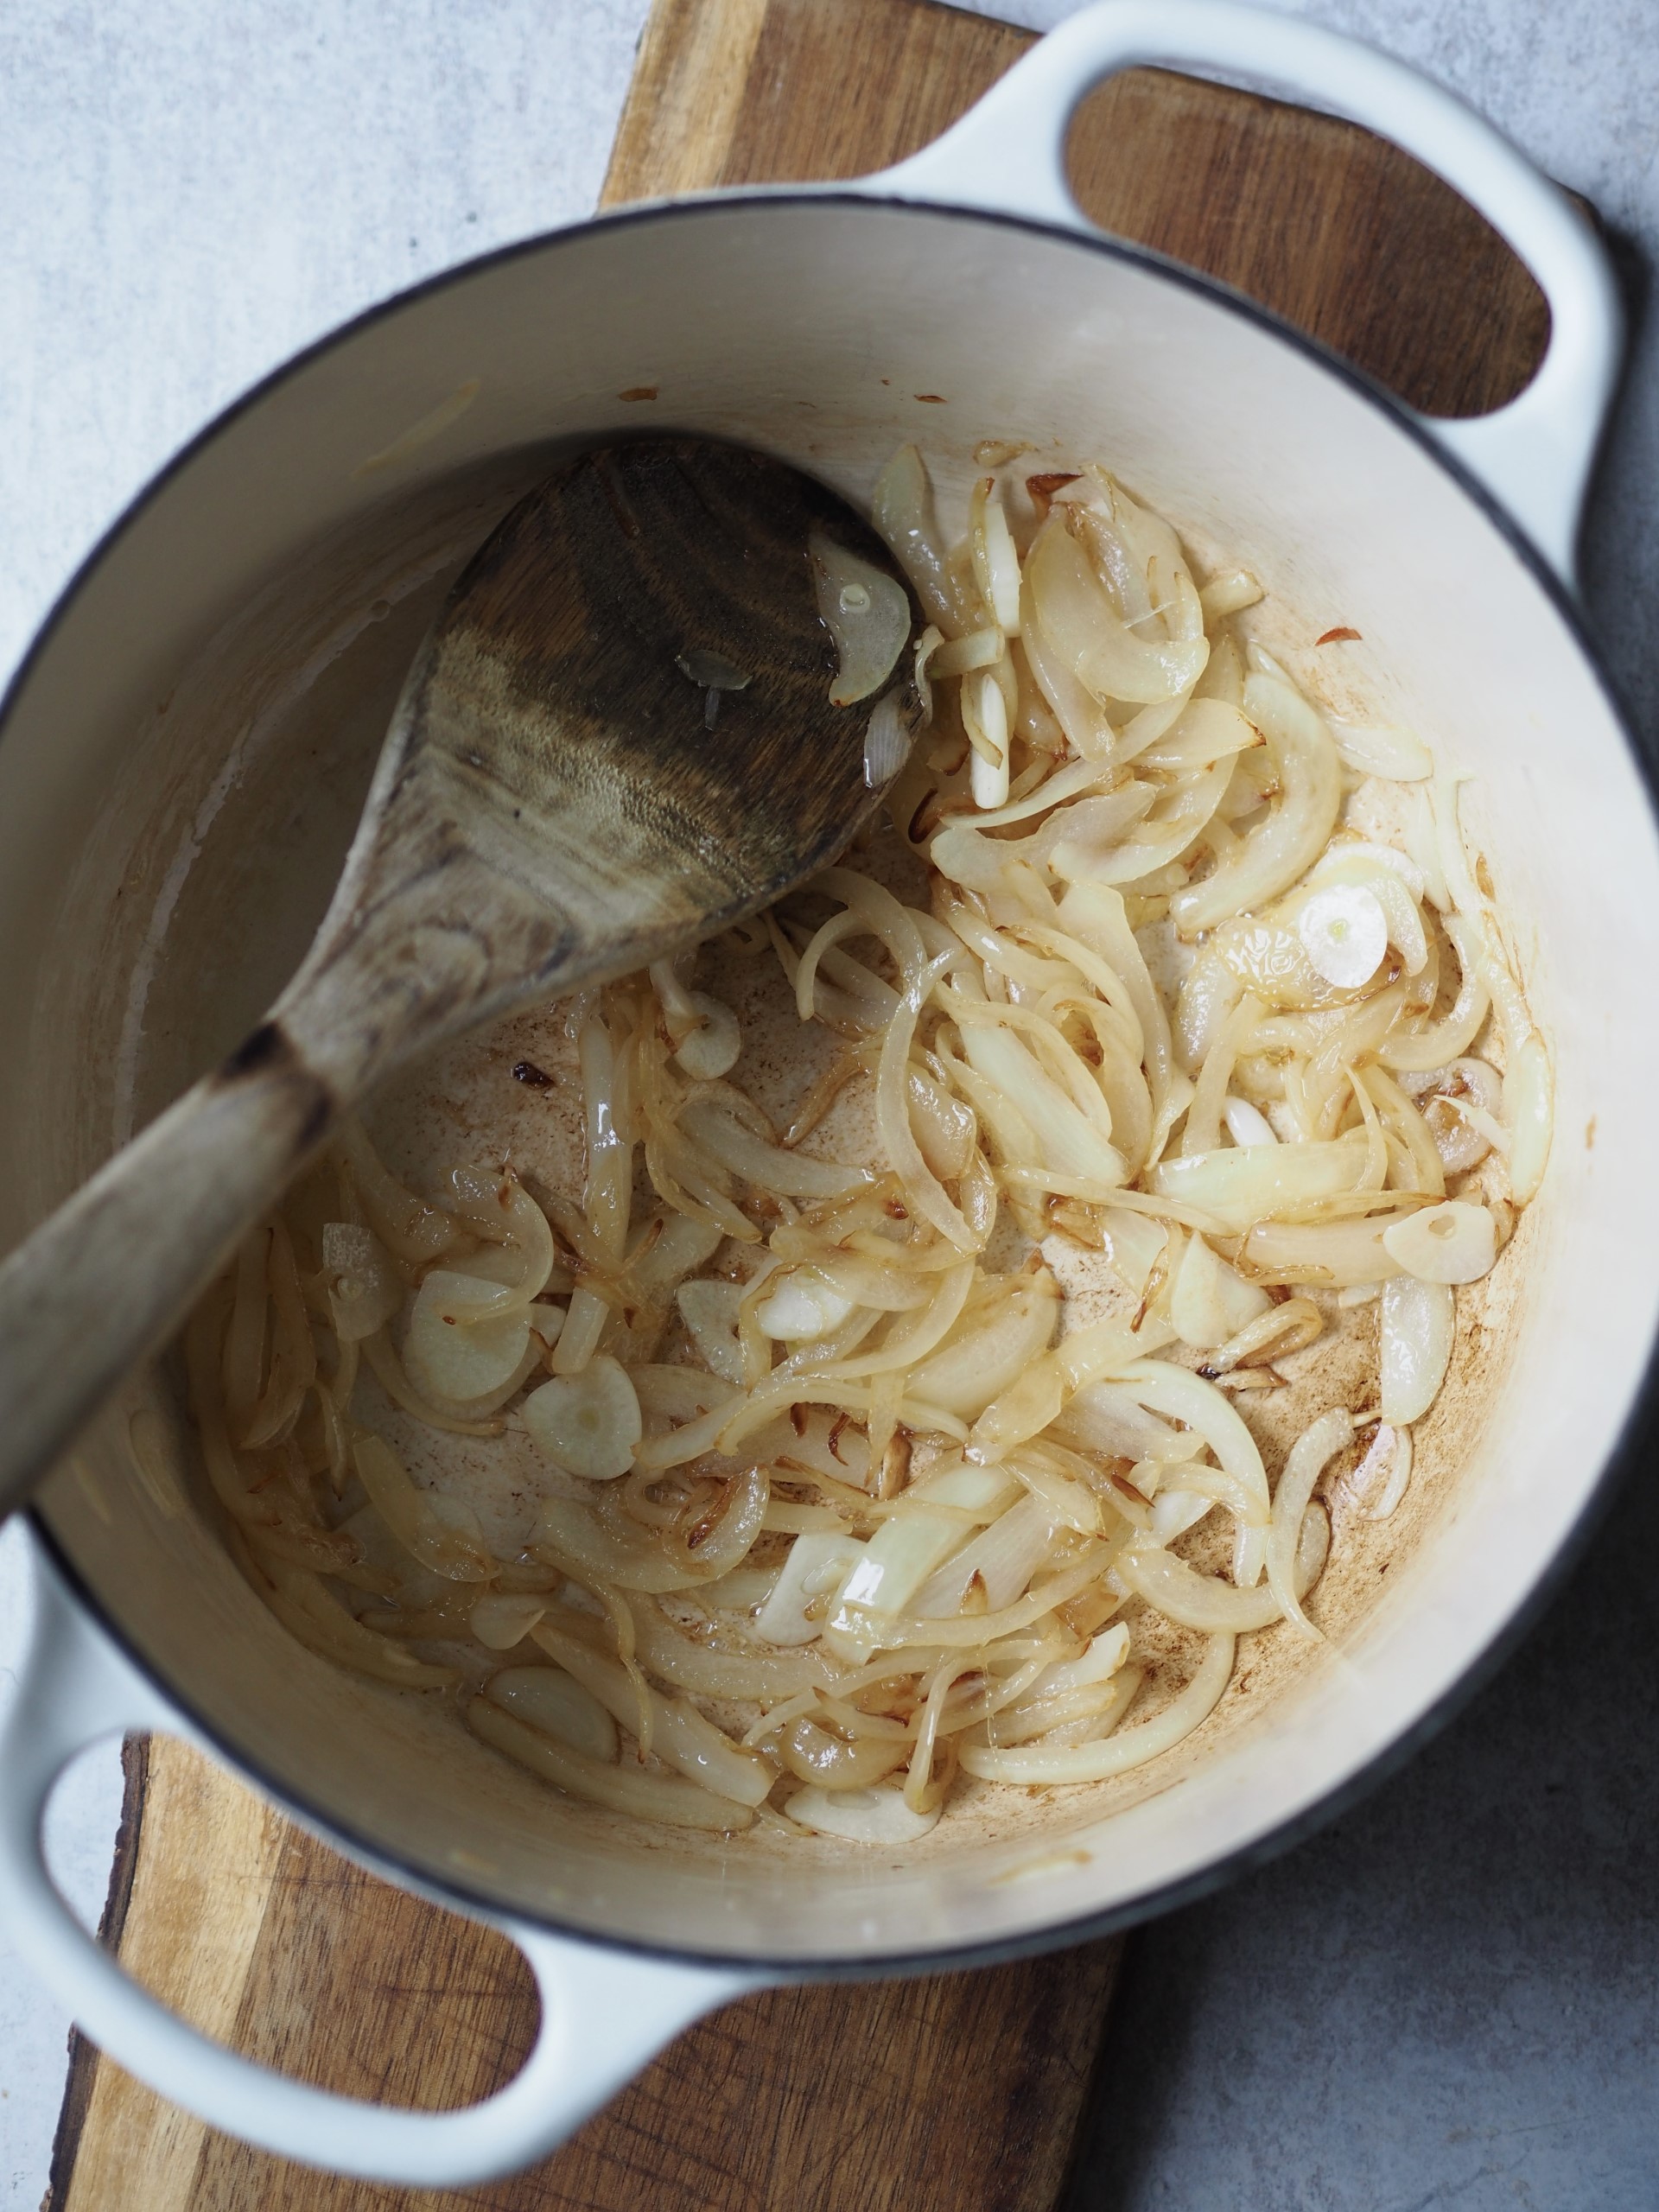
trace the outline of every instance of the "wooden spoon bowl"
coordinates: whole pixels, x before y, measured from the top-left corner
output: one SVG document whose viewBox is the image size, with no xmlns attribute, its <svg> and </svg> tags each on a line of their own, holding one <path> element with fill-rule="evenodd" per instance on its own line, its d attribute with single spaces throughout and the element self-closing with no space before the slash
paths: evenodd
<svg viewBox="0 0 1659 2212">
<path fill-rule="evenodd" d="M 787 466 L 746 449 L 684 436 L 618 443 L 584 454 L 530 493 L 500 524 L 459 578 L 404 683 L 340 884 L 309 955 L 267 1018 L 232 1056 L 112 1160 L 0 1268 L 0 1513 L 18 1502 L 126 1371 L 168 1333 L 247 1230 L 371 1086 L 423 1052 L 518 1007 L 632 971 L 772 901 L 834 858 L 881 797 L 899 760 L 873 776 L 866 741 L 871 704 L 831 704 L 839 655 L 820 610 L 813 541 L 839 548 L 903 586 L 886 546 L 836 496 Z"/>
</svg>

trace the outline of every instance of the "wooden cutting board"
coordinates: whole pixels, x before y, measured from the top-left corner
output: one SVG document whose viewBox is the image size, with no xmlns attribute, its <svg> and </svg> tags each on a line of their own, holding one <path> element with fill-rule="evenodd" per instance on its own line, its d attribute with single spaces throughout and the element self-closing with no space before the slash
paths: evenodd
<svg viewBox="0 0 1659 2212">
<path fill-rule="evenodd" d="M 1014 1966 L 904 1983 L 780 1992 L 748 1999 L 691 2031 L 562 2152 L 531 2174 L 474 2192 L 413 2192 L 333 2180 L 247 2150 L 168 2107 L 75 2038 L 48 2202 L 59 2212 L 1053 2212 L 1064 2192 L 1121 1949 L 1109 1941 Z M 126 1812 L 104 1930 L 130 1970 L 191 2019 L 251 2055 L 343 2092 L 440 2107 L 475 2100 L 508 2076 L 529 2044 L 536 2013 L 527 1971 L 505 1941 L 366 1877 L 175 1742 L 128 1745 Z M 1482 220 L 1414 162 L 1343 123 L 1166 73 L 1135 70 L 1091 96 L 1074 124 L 1071 157 L 1079 199 L 1096 219 L 1253 294 L 1430 412 L 1479 413 L 1522 388 L 1542 351 L 1548 316 L 1536 288 Z M 655 0 L 604 191 L 605 204 L 718 184 L 855 175 L 896 160 L 936 136 L 1025 50 L 1027 33 L 918 0 Z"/>
</svg>

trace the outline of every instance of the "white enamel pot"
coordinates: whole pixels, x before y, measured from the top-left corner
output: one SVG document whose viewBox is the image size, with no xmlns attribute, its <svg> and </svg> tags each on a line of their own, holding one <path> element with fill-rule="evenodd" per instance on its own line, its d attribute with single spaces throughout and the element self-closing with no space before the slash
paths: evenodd
<svg viewBox="0 0 1659 2212">
<path fill-rule="evenodd" d="M 1027 438 L 1039 454 L 1099 455 L 1200 543 L 1227 548 L 1268 585 L 1292 663 L 1327 625 L 1358 629 L 1357 685 L 1471 776 L 1465 813 L 1496 879 L 1557 1073 L 1557 1137 L 1503 1345 L 1471 1364 L 1456 1445 L 1421 1454 L 1418 1533 L 1374 1589 L 1349 1597 L 1334 1646 L 1261 1698 L 1241 1692 L 1168 1770 L 941 1828 L 912 1855 L 633 1831 L 539 1789 L 424 1701 L 343 1676 L 293 1644 L 240 1580 L 202 1512 L 172 1370 L 158 1363 L 58 1470 L 35 1513 L 40 1630 L 0 1759 L 0 1907 L 8 1936 L 94 2039 L 166 2095 L 270 2150 L 352 2173 L 435 2187 L 483 2179 L 543 2153 L 686 2022 L 742 1990 L 793 1976 L 916 1971 L 1078 1939 L 1188 1897 L 1308 1829 L 1415 1741 L 1486 1666 L 1560 1566 L 1638 1406 L 1659 1304 L 1659 1033 L 1630 1020 L 1629 980 L 1659 967 L 1659 854 L 1649 791 L 1575 615 L 1570 569 L 1580 500 L 1618 362 L 1619 317 L 1604 254 L 1571 205 L 1472 113 L 1403 67 L 1324 29 L 1214 0 L 1109 0 L 1044 41 L 937 146 L 858 186 L 717 196 L 618 214 L 490 257 L 378 308 L 284 368 L 201 435 L 127 513 L 76 578 L 10 690 L 0 746 L 0 1020 L 11 1043 L 0 1135 L 0 1235 L 17 1235 L 242 1032 L 291 968 L 324 899 L 399 672 L 444 578 L 557 445 L 652 424 L 726 435 L 779 451 L 861 499 L 895 445 L 918 437 L 959 491 L 978 438 Z M 352 2104 L 257 2069 L 198 2036 L 130 1984 L 67 1912 L 39 1856 L 41 1804 L 65 1763 L 93 1739 L 125 1728 L 169 1730 L 203 1745 L 305 1824 L 386 1878 L 492 1923 L 523 1947 L 542 1985 L 544 2022 L 526 2071 L 485 2105 L 440 2116 Z M 1479 423 L 1427 424 L 1247 302 L 1089 227 L 1067 194 L 1061 153 L 1071 111 L 1104 74 L 1140 61 L 1182 64 L 1286 86 L 1397 140 L 1471 200 L 1534 270 L 1554 319 L 1546 360 L 1524 396 Z"/>
</svg>

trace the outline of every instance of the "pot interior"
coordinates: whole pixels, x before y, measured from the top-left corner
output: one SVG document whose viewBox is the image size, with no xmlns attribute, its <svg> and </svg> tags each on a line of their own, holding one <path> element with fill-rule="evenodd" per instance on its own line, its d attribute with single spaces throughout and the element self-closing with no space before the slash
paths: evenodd
<svg viewBox="0 0 1659 2212">
<path fill-rule="evenodd" d="M 919 442 L 951 510 L 983 439 L 1025 440 L 1035 470 L 1098 457 L 1208 554 L 1251 568 L 1270 594 L 1249 625 L 1309 692 L 1344 715 L 1410 722 L 1471 784 L 1464 811 L 1496 883 L 1556 1073 L 1555 1149 L 1544 1187 L 1481 1297 L 1463 1300 L 1452 1379 L 1422 1425 L 1408 1503 L 1383 1525 L 1333 1502 L 1334 1552 L 1311 1605 L 1329 1641 L 1311 1648 L 1282 1628 L 1249 1640 L 1218 1712 L 1170 1758 L 1099 1788 L 976 1794 L 904 1854 L 757 1832 L 724 1841 L 634 1825 L 553 1796 L 474 1741 L 442 1705 L 341 1675 L 293 1643 L 240 1580 L 213 1523 L 170 1360 L 139 1377 L 51 1480 L 41 1512 L 93 1600 L 186 1710 L 260 1783 L 352 1848 L 481 1905 L 690 1954 L 855 1966 L 1026 1938 L 1084 1917 L 1127 1916 L 1306 1816 L 1440 1706 L 1546 1574 L 1589 1499 L 1638 1388 L 1653 1332 L 1659 1262 L 1631 1224 L 1654 1218 L 1659 1166 L 1648 1132 L 1659 1039 L 1629 1017 L 1619 981 L 1659 957 L 1659 863 L 1646 788 L 1568 618 L 1508 535 L 1387 407 L 1261 317 L 1143 258 L 982 218 L 788 194 L 619 218 L 479 264 L 372 317 L 288 371 L 191 449 L 89 567 L 16 687 L 0 751 L 3 1015 L 14 1043 L 3 1116 L 5 1231 L 17 1236 L 247 1029 L 293 969 L 327 899 L 403 672 L 451 576 L 505 507 L 563 448 L 619 429 L 690 428 L 770 448 L 861 501 L 896 444 Z M 505 1145 L 551 1174 L 569 1134 L 507 1071 L 556 1050 L 536 1013 L 416 1072 L 369 1113 L 394 1165 L 410 1172 Z M 1368 1350 L 1363 1308 L 1339 1357 L 1253 1419 L 1274 1468 L 1290 1431 L 1345 1392 Z M 1185 1659 L 1172 1650 L 1153 1700 L 1179 1687 Z M 1313 641 L 1338 625 L 1363 633 L 1335 654 Z"/>
</svg>

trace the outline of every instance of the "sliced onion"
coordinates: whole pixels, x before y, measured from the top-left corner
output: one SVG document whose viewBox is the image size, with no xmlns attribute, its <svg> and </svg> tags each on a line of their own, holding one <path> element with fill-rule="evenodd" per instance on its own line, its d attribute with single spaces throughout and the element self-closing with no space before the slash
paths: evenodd
<svg viewBox="0 0 1659 2212">
<path fill-rule="evenodd" d="M 1234 1263 L 1238 1273 L 1252 1282 L 1272 1286 L 1305 1285 L 1332 1288 L 1377 1284 L 1398 1274 L 1400 1264 L 1384 1243 L 1384 1232 L 1402 1217 L 1396 1214 L 1352 1220 L 1306 1224 L 1261 1222 L 1252 1226 Z"/>
<path fill-rule="evenodd" d="M 372 1503 L 394 1536 L 420 1564 L 448 1580 L 474 1583 L 491 1580 L 499 1570 L 474 1522 L 467 1527 L 465 1509 L 454 1512 L 454 1501 L 443 1501 L 452 1508 L 448 1516 L 440 1516 L 437 1500 L 416 1485 L 383 1438 L 360 1431 L 353 1441 L 353 1458 L 359 1478 Z"/>
<path fill-rule="evenodd" d="M 1283 1617 L 1283 1606 L 1273 1588 L 1265 1582 L 1244 1588 L 1198 1571 L 1176 1555 L 1148 1543 L 1136 1543 L 1118 1555 L 1114 1569 L 1134 1593 L 1180 1625 L 1207 1633 L 1244 1634 L 1267 1628 Z M 1295 1560 L 1295 1586 L 1299 1597 L 1319 1577 L 1328 1554 L 1330 1529 L 1325 1515 L 1315 1506 L 1305 1514 Z"/>
<path fill-rule="evenodd" d="M 969 502 L 969 547 L 976 581 L 982 600 L 1004 633 L 1010 636 L 1019 633 L 1022 573 L 1000 496 L 996 493 L 994 478 L 988 477 L 976 481 Z"/>
<path fill-rule="evenodd" d="M 1051 1547 L 1056 1523 L 1039 1498 L 1027 1495 L 930 1576 L 916 1592 L 911 1611 L 924 1617 L 955 1615 L 960 1611 L 976 1581 L 988 1610 L 997 1611 L 1022 1595 Z"/>
<path fill-rule="evenodd" d="M 682 1110 L 681 1125 L 716 1161 L 765 1190 L 799 1199 L 839 1197 L 873 1180 L 869 1171 L 825 1161 L 772 1144 L 742 1126 L 728 1109 L 713 1101 L 695 1101 Z"/>
<path fill-rule="evenodd" d="M 723 1380 L 741 1388 L 747 1381 L 743 1354 L 737 1335 L 738 1317 L 747 1288 L 743 1283 L 715 1279 L 682 1283 L 676 1294 L 676 1302 L 697 1351 L 707 1367 Z"/>
<path fill-rule="evenodd" d="M 753 1808 L 676 1776 L 652 1774 L 622 1763 L 613 1765 L 588 1758 L 483 1698 L 474 1698 L 465 1708 L 466 1725 L 480 1738 L 556 1788 L 618 1812 L 671 1825 L 720 1832 L 741 1830 L 753 1824 Z"/>
<path fill-rule="evenodd" d="M 1402 1274 L 1386 1282 L 1382 1292 L 1379 1348 L 1380 1408 L 1383 1420 L 1397 1428 L 1408 1426 L 1425 1414 L 1437 1395 L 1449 1365 L 1455 1334 L 1455 1294 L 1451 1285 L 1427 1281 Z"/>
<path fill-rule="evenodd" d="M 713 1411 L 733 1409 L 743 1395 L 741 1388 L 715 1375 L 703 1373 L 690 1366 L 645 1363 L 629 1370 L 637 1396 L 644 1412 L 677 1422 L 688 1422 Z"/>
<path fill-rule="evenodd" d="M 974 1745 L 963 1747 L 962 1765 L 968 1773 L 986 1780 L 1032 1785 L 1093 1783 L 1125 1772 L 1162 1755 L 1196 1729 L 1218 1703 L 1231 1677 L 1236 1640 L 1230 1632 L 1213 1635 L 1194 1677 L 1179 1696 L 1150 1719 L 1105 1739 L 1069 1746 L 1032 1745 L 1002 1750 Z"/>
<path fill-rule="evenodd" d="M 1336 823 L 1342 792 L 1340 765 L 1327 728 L 1313 707 L 1286 683 L 1257 671 L 1246 680 L 1244 711 L 1267 738 L 1269 756 L 1281 793 L 1264 823 L 1254 829 L 1207 879 L 1172 896 L 1170 912 L 1183 935 L 1192 936 L 1275 896 L 1302 875 L 1323 850 Z"/>
<path fill-rule="evenodd" d="M 639 1397 L 626 1371 L 610 1355 L 595 1355 L 576 1376 L 556 1376 L 531 1393 L 522 1409 L 525 1426 L 539 1449 L 566 1471 L 593 1480 L 611 1480 L 630 1471 L 643 1433 Z"/>
<path fill-rule="evenodd" d="M 1237 1274 L 1217 1256 L 1201 1235 L 1190 1236 L 1172 1288 L 1169 1313 L 1172 1324 L 1181 1340 L 1193 1349 L 1209 1350 L 1225 1342 L 1270 1306 L 1268 1293 Z"/>
<path fill-rule="evenodd" d="M 1228 616 L 1257 604 L 1264 595 L 1263 587 L 1249 571 L 1240 569 L 1219 572 L 1201 588 L 1199 596 L 1206 623 L 1211 626 Z"/>
<path fill-rule="evenodd" d="M 1130 1648 L 1129 1630 L 1120 1622 L 1096 1634 L 1079 1657 L 1052 1665 L 1033 1682 L 1027 1695 L 1033 1699 L 1064 1694 L 1110 1680 L 1128 1660 Z"/>
<path fill-rule="evenodd" d="M 1259 1450 L 1238 1414 L 1219 1389 L 1202 1378 L 1169 1363 L 1147 1357 L 1125 1369 L 1121 1382 L 1147 1407 L 1182 1422 L 1208 1444 L 1222 1465 L 1256 1501 L 1263 1521 L 1268 1517 L 1268 1491 Z"/>
<path fill-rule="evenodd" d="M 683 1699 L 668 1699 L 647 1688 L 652 1751 L 666 1764 L 715 1794 L 750 1807 L 764 1802 L 777 1778 L 776 1769 L 756 1752 L 741 1748 Z M 637 1732 L 641 1726 L 639 1681 L 620 1662 L 596 1650 L 580 1639 L 543 1622 L 532 1634 L 550 1656 L 600 1702 L 618 1723 Z"/>
<path fill-rule="evenodd" d="M 1102 1250 L 1125 1289 L 1137 1300 L 1142 1296 L 1153 1270 L 1166 1252 L 1169 1239 L 1165 1225 L 1153 1217 L 1118 1207 L 1102 1210 L 1097 1221 Z"/>
<path fill-rule="evenodd" d="M 1020 1281 L 988 1313 L 982 1307 L 965 1317 L 944 1344 L 912 1370 L 906 1382 L 906 1397 L 973 1421 L 1046 1350 L 1052 1335 L 1058 1310 L 1058 1292 L 1052 1276 L 1045 1275 Z"/>
<path fill-rule="evenodd" d="M 1491 1149 L 1495 1132 L 1500 1135 L 1504 1098 L 1503 1080 L 1488 1062 L 1465 1057 L 1433 1076 L 1433 1089 L 1417 1102 L 1446 1174 L 1462 1173 L 1478 1166 Z"/>
<path fill-rule="evenodd" d="M 1041 1163 L 1056 1170 L 1115 1187 L 1126 1180 L 1124 1160 L 1106 1133 L 1111 1119 L 1102 1099 L 1095 1114 L 1088 1113 L 1049 1073 L 1020 1037 L 993 1020 L 972 1020 L 963 1023 L 963 1049 L 971 1068 L 1012 1102 L 1039 1142 Z"/>
<path fill-rule="evenodd" d="M 663 1304 L 683 1278 L 711 1259 L 723 1239 L 719 1227 L 671 1211 L 646 1224 L 644 1234 L 628 1259 L 622 1287 L 645 1303 Z M 655 1228 L 655 1220 L 661 1220 L 660 1230 Z"/>
<path fill-rule="evenodd" d="M 1510 1147 L 1508 1166 L 1512 1196 L 1517 1205 L 1526 1205 L 1537 1192 L 1548 1160 L 1553 1133 L 1553 1081 L 1548 1055 L 1537 1032 L 1531 1030 L 1510 1052 L 1505 1077 L 1506 1109 L 1510 1128 Z"/>
<path fill-rule="evenodd" d="M 620 1539 L 601 1525 L 592 1508 L 575 1498 L 550 1499 L 542 1508 L 531 1535 L 531 1549 L 590 1583 L 612 1585 L 626 1591 L 655 1593 L 691 1590 L 723 1574 L 735 1560 L 715 1565 L 709 1572 L 675 1564 L 658 1543 L 640 1531 L 636 1538 Z M 754 1515 L 751 1545 L 764 1517 L 764 1491 L 760 1511 Z"/>
<path fill-rule="evenodd" d="M 875 693 L 887 680 L 908 642 L 912 624 L 909 596 L 894 577 L 817 530 L 808 538 L 818 612 L 833 639 L 841 664 L 829 695 L 833 706 L 846 707 Z"/>
<path fill-rule="evenodd" d="M 1226 1147 L 1161 1161 L 1148 1179 L 1157 1193 L 1200 1210 L 1224 1230 L 1243 1234 L 1263 1217 L 1317 1199 L 1351 1192 L 1360 1188 L 1368 1165 L 1368 1148 L 1363 1135 L 1357 1134 L 1341 1138 L 1268 1147 Z"/>
<path fill-rule="evenodd" d="M 1331 1408 L 1303 1430 L 1292 1447 L 1275 1491 L 1266 1560 L 1268 1581 L 1287 1617 L 1307 1636 L 1318 1634 L 1299 1604 L 1302 1589 L 1296 1586 L 1295 1570 L 1315 1484 L 1329 1460 L 1351 1440 L 1353 1427 L 1352 1415 L 1344 1408 Z"/>
<path fill-rule="evenodd" d="M 879 476 L 872 498 L 872 522 L 902 564 L 931 620 L 951 636 L 964 626 L 957 593 L 939 536 L 931 488 L 922 457 L 913 443 L 899 448 Z"/>
<path fill-rule="evenodd" d="M 452 1249 L 463 1236 L 449 1214 L 418 1198 L 395 1179 L 383 1165 L 359 1122 L 353 1116 L 344 1124 L 340 1139 L 340 1152 L 373 1230 L 397 1257 L 414 1263 L 426 1263 Z"/>
<path fill-rule="evenodd" d="M 922 1813 L 912 1812 L 906 1804 L 902 1788 L 880 1784 L 868 1789 L 830 1791 L 810 1784 L 785 1802 L 785 1813 L 802 1827 L 854 1842 L 887 1847 L 912 1843 L 927 1835 L 939 1821 L 941 1805 Z"/>
<path fill-rule="evenodd" d="M 1238 709 L 1219 699 L 1198 697 L 1188 702 L 1169 731 L 1135 754 L 1139 767 L 1165 773 L 1190 773 L 1263 744 L 1261 734 Z"/>
<path fill-rule="evenodd" d="M 1174 1440 L 1177 1432 L 1144 1405 L 1129 1387 L 1103 1381 L 1083 1389 L 1070 1401 L 1053 1428 L 1056 1437 L 1077 1447 L 1136 1461 L 1160 1455 Z"/>
<path fill-rule="evenodd" d="M 970 792 L 976 808 L 988 810 L 1002 809 L 1008 798 L 1010 740 L 1007 707 L 1001 687 L 993 671 L 963 680 L 962 702 L 963 720 L 971 740 L 976 736 L 983 741 L 974 745 L 970 763 Z"/>
<path fill-rule="evenodd" d="M 404 1294 L 404 1282 L 384 1245 L 368 1227 L 332 1221 L 324 1225 L 321 1235 L 321 1256 L 331 1314 L 336 1335 L 343 1343 L 359 1341 L 375 1333 L 400 1311 Z"/>
<path fill-rule="evenodd" d="M 1057 509 L 1039 530 L 1027 558 L 1026 573 L 1043 636 L 1065 666 L 1096 698 L 1143 705 L 1170 700 L 1188 690 L 1202 672 L 1209 652 L 1204 638 L 1162 642 L 1141 639 L 1116 613 L 1083 549 L 1066 528 L 1063 513 Z"/>
<path fill-rule="evenodd" d="M 958 1515 L 919 1503 L 906 1513 L 886 1521 L 856 1560 L 838 1593 L 834 1621 L 837 1626 L 855 1627 L 844 1616 L 848 1608 L 891 1614 L 903 1611 L 935 1568 L 947 1556 L 962 1545 L 964 1531 Z"/>
<path fill-rule="evenodd" d="M 1334 742 L 1344 764 L 1357 773 L 1392 781 L 1410 782 L 1425 780 L 1433 773 L 1433 757 L 1416 733 L 1402 726 L 1367 726 L 1334 721 L 1331 724 Z"/>
<path fill-rule="evenodd" d="M 636 1633 L 635 1656 L 652 1674 L 700 1697 L 776 1702 L 816 1686 L 830 1686 L 836 1671 L 818 1653 L 802 1650 L 728 1650 L 693 1640 L 671 1625 L 648 1599 L 635 1597 L 628 1603 Z M 724 1602 L 728 1593 L 721 1585 L 699 1589 L 699 1602 L 711 1605 Z"/>
<path fill-rule="evenodd" d="M 499 1310 L 530 1302 L 544 1289 L 556 1257 L 550 1228 L 544 1214 L 512 1171 L 486 1166 L 461 1166 L 452 1171 L 449 1179 L 457 1212 L 490 1241 L 488 1249 L 457 1263 L 461 1272 L 481 1276 L 501 1285 L 509 1293 Z"/>
<path fill-rule="evenodd" d="M 753 1633 L 767 1643 L 782 1648 L 799 1647 L 817 1639 L 832 1608 L 833 1600 L 864 1554 L 867 1541 L 842 1530 L 798 1535 L 783 1568 L 753 1624 Z"/>
<path fill-rule="evenodd" d="M 1410 1274 L 1425 1282 L 1452 1285 L 1477 1281 L 1491 1271 L 1497 1252 L 1496 1224 L 1487 1207 L 1459 1201 L 1448 1201 L 1415 1212 L 1386 1228 L 1382 1241 L 1391 1257 Z"/>
<path fill-rule="evenodd" d="M 616 1723 L 595 1697 L 564 1670 L 556 1666 L 537 1665 L 502 1669 L 486 1684 L 483 1694 L 495 1705 L 554 1739 L 596 1762 L 614 1762 L 619 1753 Z"/>
<path fill-rule="evenodd" d="M 1413 1457 L 1411 1430 L 1379 1421 L 1365 1454 L 1348 1480 L 1347 1488 L 1360 1503 L 1367 1519 L 1380 1522 L 1390 1517 L 1402 1501 L 1408 1486 Z M 1379 1486 L 1378 1477 L 1386 1473 Z"/>
</svg>

